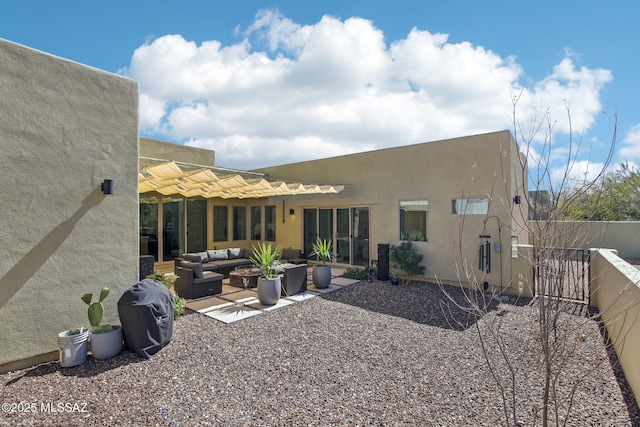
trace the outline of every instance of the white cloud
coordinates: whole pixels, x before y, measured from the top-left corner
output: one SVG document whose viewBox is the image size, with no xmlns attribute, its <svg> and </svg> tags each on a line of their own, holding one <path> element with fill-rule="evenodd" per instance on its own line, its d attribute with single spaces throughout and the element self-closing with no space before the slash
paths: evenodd
<svg viewBox="0 0 640 427">
<path fill-rule="evenodd" d="M 605 163 L 582 161 L 576 161 L 574 162 L 567 162 L 563 165 L 556 167 L 550 168 L 550 178 L 554 189 L 558 191 L 565 188 L 584 185 L 594 181 L 605 171 Z"/>
<path fill-rule="evenodd" d="M 148 42 L 136 49 L 125 73 L 139 82 L 141 91 L 140 114 L 141 129 L 163 134 L 165 139 L 216 150 L 217 163 L 222 166 L 251 168 L 511 128 L 511 95 L 523 91 L 518 107 L 518 120 L 525 124 L 543 116 L 547 110 L 560 121 L 565 122 L 565 101 L 570 107 L 574 129 L 589 128 L 600 109 L 600 89 L 612 79 L 609 71 L 576 66 L 569 56 L 561 61 L 545 79 L 523 89 L 524 72 L 513 57 L 503 58 L 491 51 L 467 42 L 449 43 L 447 34 L 436 34 L 414 28 L 405 38 L 387 44 L 383 32 L 370 21 L 355 17 L 343 21 L 326 15 L 314 25 L 299 25 L 274 10 L 259 11 L 254 21 L 246 30 L 236 32 L 243 37 L 238 43 L 226 46 L 214 40 L 197 45 L 179 35 L 167 35 Z M 567 132 L 567 126 L 556 125 L 557 132 Z M 255 49 L 253 45 L 264 45 L 267 50 Z"/>
<path fill-rule="evenodd" d="M 637 125 L 632 126 L 626 135 L 622 143 L 622 146 L 618 152 L 618 154 L 620 161 L 625 162 L 637 161 L 640 160 L 640 124 L 635 124 Z"/>
</svg>

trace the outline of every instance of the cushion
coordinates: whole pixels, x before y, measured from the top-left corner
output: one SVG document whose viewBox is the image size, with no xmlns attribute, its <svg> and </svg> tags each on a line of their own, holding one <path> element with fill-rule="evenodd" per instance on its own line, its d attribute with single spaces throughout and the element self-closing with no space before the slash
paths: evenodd
<svg viewBox="0 0 640 427">
<path fill-rule="evenodd" d="M 208 253 L 205 251 L 201 252 L 195 253 L 189 253 L 184 255 L 184 259 L 189 261 L 196 262 L 208 262 L 209 258 L 208 257 Z"/>
<path fill-rule="evenodd" d="M 229 248 L 228 251 L 228 259 L 234 259 L 241 258 L 243 254 L 242 248 Z"/>
<path fill-rule="evenodd" d="M 196 254 L 193 253 L 183 254 L 183 259 L 187 261 L 194 262 L 200 262 L 201 260 L 200 256 Z"/>
<path fill-rule="evenodd" d="M 203 278 L 203 271 L 201 262 L 194 262 L 183 260 L 179 262 L 181 267 L 193 270 L 194 278 Z"/>
<path fill-rule="evenodd" d="M 284 259 L 292 259 L 301 258 L 301 250 L 297 249 L 287 248 L 282 250 L 281 258 Z"/>
<path fill-rule="evenodd" d="M 220 250 L 209 250 L 207 251 L 209 260 L 212 261 L 219 260 L 228 259 L 228 253 L 227 249 L 222 249 Z"/>
</svg>

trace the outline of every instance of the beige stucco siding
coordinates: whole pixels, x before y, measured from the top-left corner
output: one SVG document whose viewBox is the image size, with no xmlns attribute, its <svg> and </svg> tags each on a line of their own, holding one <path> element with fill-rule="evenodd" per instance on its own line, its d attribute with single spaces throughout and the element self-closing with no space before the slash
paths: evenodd
<svg viewBox="0 0 640 427">
<path fill-rule="evenodd" d="M 149 159 L 172 160 L 178 162 L 209 166 L 214 166 L 215 162 L 215 151 L 194 147 L 184 146 L 179 144 L 169 143 L 141 137 L 139 144 L 139 155 L 142 160 Z M 149 161 L 152 165 L 155 162 Z"/>
<path fill-rule="evenodd" d="M 255 171 L 289 181 L 307 181 L 346 184 L 345 190 L 338 195 L 310 196 L 297 196 L 287 200 L 286 212 L 290 206 L 300 212 L 303 207 L 320 206 L 346 206 L 363 205 L 371 207 L 371 249 L 374 254 L 378 243 L 397 244 L 399 237 L 399 202 L 405 200 L 425 200 L 429 201 L 428 242 L 413 244 L 425 257 L 426 276 L 449 282 L 458 282 L 457 265 L 465 260 L 475 275 L 480 234 L 491 234 L 492 260 L 492 272 L 481 278 L 494 286 L 507 286 L 510 275 L 510 243 L 511 229 L 516 227 L 511 213 L 516 209 L 518 218 L 524 205 L 513 206 L 513 196 L 524 189 L 518 147 L 508 131 L 492 133 L 401 147 L 260 169 Z M 451 214 L 451 201 L 457 198 L 491 198 L 489 217 L 481 215 L 463 217 Z M 289 235 L 301 236 L 301 214 L 288 218 L 289 224 L 277 224 Z M 502 252 L 494 252 L 494 243 L 501 243 Z M 524 235 L 519 243 L 526 243 Z"/>
<path fill-rule="evenodd" d="M 116 303 L 123 290 L 137 282 L 138 266 L 138 205 L 137 182 L 138 147 L 138 85 L 134 81 L 56 57 L 0 39 L 0 188 L 0 324 L 1 364 L 57 350 L 57 333 L 69 328 L 87 326 L 86 307 L 79 297 L 86 292 L 96 292 L 108 285 L 112 293 L 105 302 L 105 321 L 118 323 Z M 115 195 L 106 196 L 100 191 L 103 179 L 115 179 Z"/>
</svg>

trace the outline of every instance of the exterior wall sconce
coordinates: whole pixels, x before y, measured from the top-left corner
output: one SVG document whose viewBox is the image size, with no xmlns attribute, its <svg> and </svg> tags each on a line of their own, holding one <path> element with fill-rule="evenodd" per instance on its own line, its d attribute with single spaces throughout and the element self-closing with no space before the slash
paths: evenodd
<svg viewBox="0 0 640 427">
<path fill-rule="evenodd" d="M 292 215 L 294 215 L 295 211 L 293 208 L 290 208 L 289 210 L 289 214 Z"/>
<path fill-rule="evenodd" d="M 514 199 L 514 204 L 521 204 L 521 196 L 519 195 L 515 195 L 513 201 Z"/>
<path fill-rule="evenodd" d="M 103 182 L 101 187 L 102 191 L 105 195 L 112 195 L 114 191 L 114 187 L 115 181 L 112 179 L 105 179 Z"/>
</svg>

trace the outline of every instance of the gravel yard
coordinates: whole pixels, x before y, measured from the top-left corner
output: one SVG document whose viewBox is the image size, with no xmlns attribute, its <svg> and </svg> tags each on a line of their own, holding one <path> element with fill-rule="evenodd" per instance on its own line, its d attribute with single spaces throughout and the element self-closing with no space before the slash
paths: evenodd
<svg viewBox="0 0 640 427">
<path fill-rule="evenodd" d="M 170 426 L 214 425 L 233 426 L 256 425 L 383 425 L 486 426 L 505 425 L 500 394 L 482 356 L 475 320 L 457 309 L 444 316 L 441 304 L 447 301 L 438 285 L 423 283 L 393 286 L 386 282 L 363 283 L 231 324 L 224 324 L 193 311 L 176 321 L 173 341 L 150 360 L 142 360 L 129 351 L 105 362 L 91 359 L 77 368 L 60 368 L 57 361 L 0 376 L 3 410 L 0 417 L 1 425 L 147 425 Z M 640 414 L 627 384 L 620 379 L 619 366 L 608 358 L 597 324 L 590 322 L 581 327 L 571 359 L 563 371 L 568 383 L 579 375 L 586 375 L 576 390 L 569 426 L 640 426 Z M 518 366 L 516 399 L 522 425 L 534 424 L 543 384 L 535 338 L 536 326 L 535 307 L 522 304 L 501 304 L 477 322 L 480 328 L 498 319 L 502 322 L 501 332 Z M 6 404 L 21 402 L 20 411 L 8 414 Z M 460 291 L 450 287 L 450 292 L 462 302 Z M 605 360 L 593 369 L 595 360 Z M 48 409 L 63 409 L 55 413 Z"/>
</svg>

